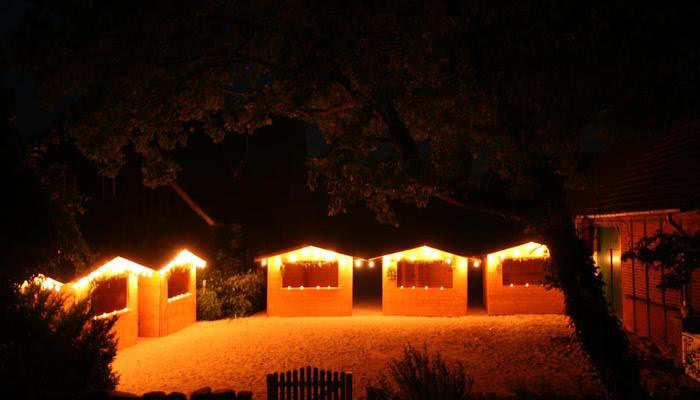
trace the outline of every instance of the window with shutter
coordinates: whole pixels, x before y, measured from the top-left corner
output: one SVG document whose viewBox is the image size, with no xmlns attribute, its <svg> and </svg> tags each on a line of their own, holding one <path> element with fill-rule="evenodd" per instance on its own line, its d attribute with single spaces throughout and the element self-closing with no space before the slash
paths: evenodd
<svg viewBox="0 0 700 400">
<path fill-rule="evenodd" d="M 170 275 L 168 279 L 168 298 L 172 298 L 179 295 L 185 294 L 189 292 L 190 270 L 187 268 L 174 268 L 170 270 Z"/>
<path fill-rule="evenodd" d="M 544 283 L 545 275 L 545 259 L 504 259 L 502 265 L 502 269 L 503 285 L 539 285 Z"/>
<path fill-rule="evenodd" d="M 302 287 L 338 287 L 338 262 L 326 262 L 304 261 L 305 262 L 285 263 L 282 267 L 282 287 L 286 288 L 290 287 L 295 288 Z"/>
<path fill-rule="evenodd" d="M 400 260 L 397 265 L 397 287 L 412 287 L 449 288 L 453 287 L 453 266 L 443 261 L 418 261 Z"/>
<path fill-rule="evenodd" d="M 97 284 L 92 296 L 93 313 L 99 315 L 121 310 L 127 307 L 127 276 L 122 276 L 99 281 Z"/>
</svg>

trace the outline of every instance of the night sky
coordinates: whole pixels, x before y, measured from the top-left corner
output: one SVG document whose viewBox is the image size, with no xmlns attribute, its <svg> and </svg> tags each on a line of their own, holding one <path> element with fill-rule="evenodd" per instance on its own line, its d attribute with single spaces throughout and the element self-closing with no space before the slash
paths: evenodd
<svg viewBox="0 0 700 400">
<path fill-rule="evenodd" d="M 232 173 L 243 155 L 243 137 L 230 137 L 219 145 L 213 145 L 207 138 L 195 138 L 181 156 L 184 170 L 177 181 L 216 222 L 224 224 L 236 223 L 243 226 L 243 243 L 248 260 L 261 253 L 304 243 L 316 243 L 366 257 L 376 256 L 385 252 L 426 243 L 459 253 L 475 253 L 520 240 L 520 228 L 494 216 L 468 212 L 434 200 L 426 209 L 398 205 L 400 228 L 379 224 L 369 210 L 360 206 L 343 215 L 327 217 L 327 196 L 321 191 L 311 193 L 306 186 L 305 157 L 321 154 L 325 149 L 322 134 L 314 127 L 288 121 L 279 121 L 250 138 L 250 159 L 238 177 Z M 111 196 L 111 184 L 98 176 L 94 167 L 77 152 L 63 148 L 55 155 L 66 162 L 80 189 L 90 197 L 80 221 L 89 244 L 104 257 L 126 252 L 137 258 L 157 258 L 171 246 L 183 243 L 199 248 L 206 254 L 213 251 L 210 245 L 211 229 L 184 204 L 169 187 L 152 190 L 141 185 L 137 159 L 133 158 L 116 179 L 116 196 Z M 48 109 L 39 106 L 31 77 L 27 73 L 11 72 L 1 76 L 1 83 L 15 91 L 16 128 L 21 136 L 28 139 L 44 134 L 62 114 L 71 99 L 65 99 Z M 16 29 L 24 6 L 23 2 L 13 0 L 5 3 L 0 16 L 1 33 L 5 35 Z M 154 237 L 161 243 L 153 247 Z M 466 224 L 454 221 L 473 221 Z M 114 227 L 105 231 L 104 226 Z"/>
</svg>

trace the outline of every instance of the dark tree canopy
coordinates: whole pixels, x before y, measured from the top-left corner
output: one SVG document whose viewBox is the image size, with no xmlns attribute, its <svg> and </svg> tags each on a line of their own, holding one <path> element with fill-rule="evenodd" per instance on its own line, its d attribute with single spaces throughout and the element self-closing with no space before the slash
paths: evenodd
<svg viewBox="0 0 700 400">
<path fill-rule="evenodd" d="M 311 183 L 324 185 L 332 197 L 331 212 L 343 211 L 350 202 L 365 202 L 384 219 L 393 221 L 388 202 L 397 198 L 424 205 L 431 196 L 519 217 L 543 202 L 541 175 L 553 173 L 567 185 L 579 186 L 581 128 L 630 127 L 629 121 L 671 118 L 694 107 L 699 76 L 691 11 L 602 1 L 573 4 L 558 2 L 349 2 L 343 5 L 319 1 L 262 2 L 174 1 L 99 3 L 83 1 L 55 2 L 36 1 L 20 32 L 19 61 L 32 71 L 49 101 L 72 95 L 76 100 L 66 119 L 65 131 L 88 157 L 96 161 L 104 173 L 114 176 L 125 159 L 124 152 L 131 149 L 144 156 L 143 179 L 150 187 L 175 180 L 179 167 L 170 156 L 175 149 L 187 145 L 188 135 L 203 133 L 218 141 L 228 133 L 249 134 L 276 115 L 300 118 L 320 128 L 329 147 L 327 155 L 311 162 Z M 487 206 L 474 191 L 490 190 Z"/>
<path fill-rule="evenodd" d="M 612 397 L 640 397 L 639 374 L 627 349 L 627 340 L 617 319 L 609 314 L 590 253 L 575 236 L 566 197 L 568 190 L 586 188 L 583 134 L 597 131 L 621 135 L 650 129 L 697 110 L 700 76 L 696 19 L 700 6 L 684 9 L 632 2 L 496 1 L 368 1 L 339 3 L 320 1 L 124 1 L 116 3 L 78 0 L 61 2 L 35 1 L 18 35 L 17 62 L 32 72 L 50 103 L 68 95 L 75 99 L 62 127 L 68 137 L 108 175 L 116 175 L 129 150 L 142 155 L 144 184 L 155 187 L 175 180 L 179 169 L 171 154 L 186 145 L 190 135 L 205 134 L 217 141 L 229 134 L 249 134 L 278 116 L 300 119 L 319 129 L 327 145 L 327 154 L 309 161 L 309 183 L 330 193 L 330 213 L 343 212 L 350 204 L 365 203 L 382 221 L 397 222 L 390 206 L 397 200 L 423 206 L 432 198 L 525 222 L 550 247 L 555 285 L 565 289 L 567 312 Z"/>
</svg>

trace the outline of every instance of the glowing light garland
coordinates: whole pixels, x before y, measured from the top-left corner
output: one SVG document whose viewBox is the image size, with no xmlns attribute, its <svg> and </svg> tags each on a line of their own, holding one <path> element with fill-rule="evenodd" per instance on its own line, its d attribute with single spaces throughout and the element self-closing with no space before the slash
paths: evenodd
<svg viewBox="0 0 700 400">
<path fill-rule="evenodd" d="M 545 258 L 549 257 L 549 253 L 548 249 L 545 245 L 534 242 L 530 242 L 511 248 L 487 255 L 487 265 L 493 267 L 498 265 L 506 259 L 522 259 Z M 511 282 L 508 286 L 509 288 L 520 287 L 528 288 L 531 286 L 528 281 L 523 285 L 515 285 Z M 478 266 L 475 261 L 475 267 Z"/>
<path fill-rule="evenodd" d="M 328 262 L 337 261 L 339 266 L 343 267 L 347 265 L 351 265 L 362 266 L 362 260 L 357 259 L 353 264 L 353 258 L 330 250 L 323 249 L 313 246 L 307 246 L 296 250 L 289 251 L 285 253 L 267 256 L 256 259 L 262 267 L 270 265 L 276 267 L 281 267 L 285 261 L 290 263 L 312 261 L 326 261 Z"/>
<path fill-rule="evenodd" d="M 178 295 L 177 295 L 167 299 L 167 302 L 172 302 L 188 297 L 192 295 L 192 293 L 188 293 L 190 292 Z"/>
<path fill-rule="evenodd" d="M 388 265 L 393 262 L 397 262 L 407 258 L 410 261 L 434 261 L 441 260 L 449 265 L 451 265 L 456 262 L 459 267 L 464 268 L 468 265 L 470 258 L 457 256 L 453 254 L 426 246 L 422 246 L 420 247 L 406 250 L 399 252 L 386 255 L 381 257 L 384 265 Z M 374 261 L 370 261 L 369 266 L 374 267 Z M 474 263 L 478 266 L 478 260 L 474 259 Z"/>
<path fill-rule="evenodd" d="M 511 248 L 492 253 L 487 256 L 487 262 L 490 264 L 494 264 L 507 258 L 517 259 L 540 258 L 545 258 L 549 256 L 549 252 L 546 246 L 535 242 L 529 242 L 524 244 Z"/>
<path fill-rule="evenodd" d="M 155 271 L 150 268 L 141 265 L 121 257 L 115 257 L 115 258 L 90 273 L 86 276 L 71 284 L 75 289 L 82 289 L 87 287 L 94 280 L 104 276 L 112 276 L 124 273 L 132 273 L 137 275 L 151 277 Z"/>
<path fill-rule="evenodd" d="M 190 265 L 196 268 L 203 269 L 206 265 L 206 261 L 198 257 L 186 249 L 184 249 L 164 267 L 159 270 L 160 275 L 165 274 L 171 269 L 175 267 L 186 265 Z"/>
<path fill-rule="evenodd" d="M 92 318 L 95 320 L 108 318 L 113 316 L 125 313 L 129 311 L 129 308 L 123 308 L 123 309 L 105 313 L 95 316 Z"/>
</svg>

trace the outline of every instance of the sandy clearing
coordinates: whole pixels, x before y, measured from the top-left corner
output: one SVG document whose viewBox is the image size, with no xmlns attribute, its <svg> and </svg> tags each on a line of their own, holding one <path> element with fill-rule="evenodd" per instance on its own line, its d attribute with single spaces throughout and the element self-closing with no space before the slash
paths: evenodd
<svg viewBox="0 0 700 400">
<path fill-rule="evenodd" d="M 511 394 L 513 388 L 525 388 L 539 393 L 542 389 L 562 395 L 581 395 L 601 394 L 599 382 L 577 343 L 571 340 L 572 331 L 565 316 L 471 316 L 456 318 L 414 317 L 395 317 L 368 314 L 350 317 L 267 318 L 264 314 L 248 318 L 197 323 L 169 336 L 143 339 L 135 345 L 120 351 L 113 366 L 121 376 L 118 389 L 139 394 L 155 390 L 189 392 L 204 386 L 220 389 L 252 390 L 258 398 L 265 398 L 265 373 L 309 365 L 352 372 L 355 380 L 354 391 L 356 396 L 364 395 L 364 386 L 383 370 L 392 357 L 399 357 L 405 344 L 423 347 L 424 342 L 430 351 L 438 350 L 449 361 L 461 361 L 474 379 L 474 390 L 482 393 Z"/>
</svg>

